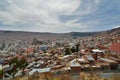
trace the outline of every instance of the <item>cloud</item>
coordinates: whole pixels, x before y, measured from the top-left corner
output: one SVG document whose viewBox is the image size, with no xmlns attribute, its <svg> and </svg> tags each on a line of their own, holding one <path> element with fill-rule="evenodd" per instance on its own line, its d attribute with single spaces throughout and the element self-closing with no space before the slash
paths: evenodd
<svg viewBox="0 0 120 80">
<path fill-rule="evenodd" d="M 88 31 L 97 30 L 97 28 L 101 26 L 101 30 L 104 29 L 104 26 L 108 26 L 108 25 L 112 27 L 113 25 L 116 26 L 120 25 L 119 22 L 120 22 L 118 17 L 120 17 L 118 13 L 120 13 L 119 9 L 120 10 L 118 2 L 120 2 L 120 1 L 116 0 L 110 2 L 109 0 L 103 0 L 105 1 L 99 0 L 91 0 L 93 1 L 87 0 L 1 0 L 0 5 L 0 29 L 19 30 L 27 31 L 44 32 L 62 32 L 81 31 Z M 108 7 L 108 3 L 109 1 L 109 5 Z M 111 11 L 114 10 L 113 12 Z M 111 15 L 113 16 L 110 16 Z"/>
</svg>

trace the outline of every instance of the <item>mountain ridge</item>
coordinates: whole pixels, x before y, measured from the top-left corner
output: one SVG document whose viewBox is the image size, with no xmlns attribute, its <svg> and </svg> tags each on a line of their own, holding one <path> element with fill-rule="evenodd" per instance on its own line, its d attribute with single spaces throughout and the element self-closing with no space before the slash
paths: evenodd
<svg viewBox="0 0 120 80">
<path fill-rule="evenodd" d="M 40 40 L 50 40 L 63 39 L 68 38 L 69 39 L 75 37 L 87 37 L 97 35 L 104 33 L 105 34 L 110 34 L 115 31 L 119 32 L 120 28 L 119 26 L 118 28 L 116 28 L 109 30 L 104 31 L 92 32 L 76 32 L 62 33 L 58 33 L 44 32 L 35 32 L 21 31 L 16 31 L 4 30 L 0 30 L 0 41 L 6 40 L 10 41 L 9 40 L 13 41 L 17 40 L 24 39 L 27 41 L 30 41 L 34 38 L 38 38 Z"/>
</svg>

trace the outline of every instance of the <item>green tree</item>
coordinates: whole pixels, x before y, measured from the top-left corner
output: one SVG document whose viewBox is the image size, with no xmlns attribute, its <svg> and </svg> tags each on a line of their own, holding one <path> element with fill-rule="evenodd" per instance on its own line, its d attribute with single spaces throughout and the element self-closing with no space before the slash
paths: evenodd
<svg viewBox="0 0 120 80">
<path fill-rule="evenodd" d="M 69 47 L 65 47 L 65 55 L 70 55 L 71 53 L 71 51 Z"/>
<path fill-rule="evenodd" d="M 12 77 L 15 77 L 15 74 L 18 73 L 19 70 L 26 67 L 28 64 L 25 58 L 19 59 L 16 57 L 14 57 L 9 63 L 9 65 L 13 66 L 13 69 L 11 73 Z"/>
<path fill-rule="evenodd" d="M 76 52 L 76 48 L 73 46 L 71 49 L 72 54 L 73 53 Z"/>
<path fill-rule="evenodd" d="M 45 43 L 44 41 L 40 41 L 36 38 L 33 38 L 32 44 L 35 45 L 39 45 Z"/>
<path fill-rule="evenodd" d="M 35 45 L 39 44 L 38 43 L 38 42 L 37 38 L 33 38 L 32 44 Z"/>
<path fill-rule="evenodd" d="M 5 41 L 2 41 L 2 42 L 0 50 L 3 50 L 4 49 L 6 44 Z"/>
<path fill-rule="evenodd" d="M 80 51 L 79 50 L 79 48 L 80 44 L 78 43 L 74 46 L 76 46 L 76 52 Z"/>
<path fill-rule="evenodd" d="M 0 69 L 0 80 L 2 78 L 4 74 L 4 70 L 2 69 Z"/>
</svg>

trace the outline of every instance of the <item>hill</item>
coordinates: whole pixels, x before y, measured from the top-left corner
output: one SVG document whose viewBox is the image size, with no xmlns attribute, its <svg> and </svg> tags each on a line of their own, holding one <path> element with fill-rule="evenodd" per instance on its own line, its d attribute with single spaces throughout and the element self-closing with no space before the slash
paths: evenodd
<svg viewBox="0 0 120 80">
<path fill-rule="evenodd" d="M 42 32 L 44 33 L 38 32 L 31 32 L 17 31 L 8 31 L 0 30 L 0 42 L 6 40 L 7 41 L 11 41 L 22 40 L 20 39 L 27 41 L 27 42 L 31 42 L 33 39 L 34 38 L 38 38 L 40 40 L 54 40 L 58 39 L 56 40 L 63 39 L 70 39 L 76 37 L 81 37 L 96 36 L 105 36 L 106 35 L 107 36 L 114 35 L 118 34 L 116 35 L 120 35 L 120 27 L 118 28 L 117 28 L 105 31 L 97 32 L 77 32 L 63 33 L 52 33 Z"/>
<path fill-rule="evenodd" d="M 116 39 L 120 39 L 120 27 L 116 28 L 110 30 L 104 31 L 96 35 L 99 36 L 106 36 L 107 38 Z"/>
<path fill-rule="evenodd" d="M 77 32 L 63 33 L 48 33 L 42 32 L 44 33 L 36 32 L 30 32 L 16 31 L 2 31 L 1 29 L 0 34 L 0 41 L 4 41 L 5 40 L 10 41 L 21 40 L 22 39 L 28 42 L 32 40 L 34 38 L 38 38 L 40 40 L 49 40 L 64 39 L 69 39 L 75 37 L 81 37 L 92 36 L 98 33 L 96 32 Z"/>
</svg>

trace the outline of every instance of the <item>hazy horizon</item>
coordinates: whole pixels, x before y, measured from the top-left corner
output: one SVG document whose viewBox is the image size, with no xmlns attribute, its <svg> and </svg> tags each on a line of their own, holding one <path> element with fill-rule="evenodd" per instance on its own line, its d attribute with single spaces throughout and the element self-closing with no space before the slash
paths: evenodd
<svg viewBox="0 0 120 80">
<path fill-rule="evenodd" d="M 103 31 L 112 29 L 116 28 L 120 26 L 120 4 L 119 6 L 120 0 L 111 0 L 113 1 L 107 0 L 95 0 L 89 1 L 91 0 L 45 0 L 47 1 L 43 0 L 1 0 L 0 3 L 0 30 L 20 31 L 35 32 L 42 32 L 59 33 L 78 32 L 90 32 Z"/>
</svg>

